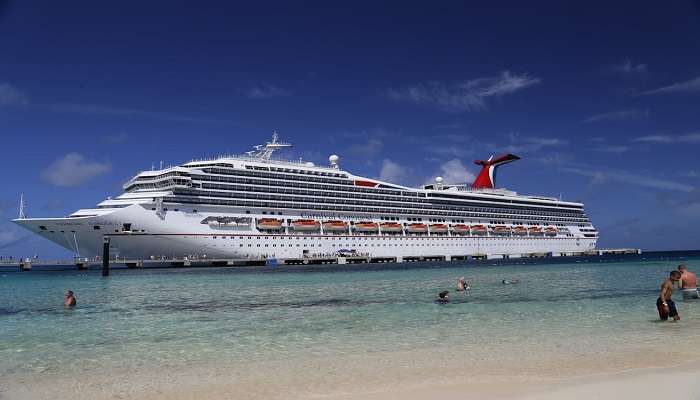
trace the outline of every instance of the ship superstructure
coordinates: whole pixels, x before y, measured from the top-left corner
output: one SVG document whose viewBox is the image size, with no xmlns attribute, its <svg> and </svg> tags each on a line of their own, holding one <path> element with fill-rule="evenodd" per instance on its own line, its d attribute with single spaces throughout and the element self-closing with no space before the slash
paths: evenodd
<svg viewBox="0 0 700 400">
<path fill-rule="evenodd" d="M 598 235 L 587 216 L 582 203 L 562 201 L 555 198 L 519 195 L 512 191 L 495 188 L 495 170 L 499 165 L 519 159 L 510 154 L 475 162 L 484 168 L 472 185 L 444 183 L 441 178 L 421 188 L 412 188 L 355 175 L 340 168 L 338 156 L 329 156 L 329 166 L 319 166 L 307 162 L 272 159 L 273 151 L 291 146 L 280 142 L 276 133 L 271 141 L 242 156 L 223 156 L 208 160 L 192 161 L 176 167 L 141 172 L 124 184 L 124 193 L 99 203 L 95 208 L 82 209 L 64 218 L 17 218 L 14 222 L 82 256 L 92 257 L 101 255 L 104 237 L 110 238 L 111 254 L 134 259 L 169 257 L 255 258 L 261 257 L 296 258 L 314 254 L 362 253 L 374 256 L 462 256 L 517 257 L 524 254 L 562 254 L 594 250 Z"/>
</svg>

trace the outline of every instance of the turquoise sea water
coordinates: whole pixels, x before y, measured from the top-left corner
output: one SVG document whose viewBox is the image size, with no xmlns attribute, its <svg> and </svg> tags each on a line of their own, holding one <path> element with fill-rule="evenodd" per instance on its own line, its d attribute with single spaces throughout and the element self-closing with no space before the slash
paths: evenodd
<svg viewBox="0 0 700 400">
<path fill-rule="evenodd" d="M 611 354 L 643 352 L 668 339 L 695 346 L 700 325 L 700 303 L 676 301 L 683 320 L 678 324 L 656 322 L 655 302 L 661 280 L 680 262 L 700 273 L 700 257 L 696 254 L 653 254 L 621 261 L 569 260 L 563 263 L 510 265 L 444 263 L 413 265 L 307 269 L 190 269 L 114 270 L 109 278 L 102 278 L 99 271 L 0 272 L 0 387 L 12 397 L 22 397 L 14 376 L 38 384 L 43 379 L 59 382 L 77 376 L 148 374 L 164 370 L 233 377 L 241 382 L 240 389 L 266 383 L 272 391 L 276 390 L 273 382 L 296 382 L 298 393 L 325 393 L 354 377 L 371 381 L 380 367 L 386 381 L 399 382 L 417 374 L 429 379 L 432 365 L 455 365 L 449 378 L 459 379 L 465 367 L 485 373 L 484 369 L 521 362 L 547 369 L 553 365 L 540 361 L 572 362 L 607 357 Z M 74 309 L 63 309 L 62 300 L 65 289 L 74 289 L 79 305 Z M 453 291 L 457 278 L 465 276 L 473 288 L 464 294 Z M 451 303 L 443 305 L 433 303 L 436 294 L 442 289 L 451 290 Z M 275 369 L 274 376 L 250 373 L 253 368 Z M 503 285 L 500 280 L 516 277 L 523 282 L 517 285 Z M 261 399 L 267 392 L 257 390 Z"/>
</svg>

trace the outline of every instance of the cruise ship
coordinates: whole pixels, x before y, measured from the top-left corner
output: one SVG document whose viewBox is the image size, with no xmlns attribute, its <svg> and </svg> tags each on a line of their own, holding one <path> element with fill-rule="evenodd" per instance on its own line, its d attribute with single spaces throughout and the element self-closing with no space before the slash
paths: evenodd
<svg viewBox="0 0 700 400">
<path fill-rule="evenodd" d="M 427 256 L 509 258 L 535 254 L 562 255 L 594 250 L 599 235 L 586 214 L 582 203 L 541 196 L 526 196 L 495 186 L 496 169 L 520 158 L 507 154 L 476 162 L 482 169 L 472 184 L 445 182 L 438 176 L 432 184 L 414 188 L 355 175 L 341 168 L 338 155 L 330 155 L 327 167 L 308 162 L 274 159 L 272 153 L 292 146 L 280 141 L 276 132 L 270 141 L 244 154 L 188 162 L 179 166 L 141 172 L 124 184 L 122 195 L 108 198 L 92 208 L 81 209 L 66 217 L 54 218 L 17 218 L 15 223 L 84 257 L 100 257 L 107 238 L 112 256 L 133 259 L 204 257 L 211 258 L 297 258 L 318 255 L 362 254 L 374 257 L 423 257 Z"/>
</svg>

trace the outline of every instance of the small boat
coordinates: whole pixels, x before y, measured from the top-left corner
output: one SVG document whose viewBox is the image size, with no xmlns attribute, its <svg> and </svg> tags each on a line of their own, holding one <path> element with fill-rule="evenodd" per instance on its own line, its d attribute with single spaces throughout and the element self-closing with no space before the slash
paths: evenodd
<svg viewBox="0 0 700 400">
<path fill-rule="evenodd" d="M 528 228 L 528 233 L 529 231 L 530 235 L 540 235 L 544 233 L 542 229 L 543 228 L 541 228 L 537 226 L 533 226 Z"/>
<path fill-rule="evenodd" d="M 484 225 L 472 225 L 471 228 L 471 233 L 477 235 L 486 235 L 488 230 L 488 228 Z"/>
<path fill-rule="evenodd" d="M 283 229 L 283 221 L 279 219 L 269 218 L 262 218 L 257 220 L 257 228 L 260 230 L 279 230 Z"/>
<path fill-rule="evenodd" d="M 206 224 L 213 228 L 219 228 L 242 227 L 249 227 L 251 223 L 251 218 L 245 217 L 216 216 L 211 216 L 204 219 L 201 223 Z"/>
<path fill-rule="evenodd" d="M 295 231 L 318 231 L 320 228 L 320 223 L 315 220 L 305 219 L 296 220 L 292 221 L 292 226 Z"/>
<path fill-rule="evenodd" d="M 431 224 L 429 228 L 431 233 L 447 233 L 448 231 L 448 226 L 444 224 Z"/>
<path fill-rule="evenodd" d="M 513 234 L 516 235 L 522 236 L 527 235 L 527 228 L 526 228 L 522 226 L 517 226 L 513 228 Z"/>
<path fill-rule="evenodd" d="M 403 231 L 403 227 L 400 223 L 390 222 L 386 222 L 388 223 L 383 223 L 379 226 L 381 226 L 381 230 L 382 232 L 391 233 L 398 233 Z"/>
<path fill-rule="evenodd" d="M 377 232 L 379 228 L 379 226 L 377 223 L 369 221 L 361 221 L 363 222 L 358 222 L 354 224 L 354 231 L 359 232 Z"/>
<path fill-rule="evenodd" d="M 330 221 L 326 221 L 322 223 L 323 229 L 324 231 L 331 232 L 340 232 L 347 231 L 349 225 L 345 222 L 340 220 L 332 220 Z"/>
<path fill-rule="evenodd" d="M 510 228 L 504 225 L 497 225 L 492 229 L 492 233 L 498 235 L 509 235 L 511 231 Z"/>
<path fill-rule="evenodd" d="M 409 225 L 408 224 L 407 231 L 410 233 L 425 233 L 428 231 L 428 227 L 426 224 L 420 223 L 413 223 Z"/>
<path fill-rule="evenodd" d="M 452 230 L 454 234 L 461 235 L 465 235 L 469 234 L 470 230 L 469 226 L 464 224 L 455 224 L 457 225 L 453 225 Z"/>
<path fill-rule="evenodd" d="M 558 229 L 555 227 L 546 227 L 545 230 L 545 234 L 548 236 L 556 236 L 558 233 Z"/>
</svg>

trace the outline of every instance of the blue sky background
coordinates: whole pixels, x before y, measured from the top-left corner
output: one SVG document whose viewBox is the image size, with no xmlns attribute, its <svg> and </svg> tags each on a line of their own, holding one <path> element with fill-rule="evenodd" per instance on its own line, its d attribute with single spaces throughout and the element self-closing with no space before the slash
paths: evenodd
<svg viewBox="0 0 700 400">
<path fill-rule="evenodd" d="M 60 216 L 120 193 L 121 185 L 137 172 L 163 161 L 167 165 L 222 153 L 240 153 L 268 139 L 273 128 L 296 147 L 289 155 L 324 164 L 330 153 L 338 153 L 342 167 L 354 173 L 417 186 L 441 175 L 454 182 L 472 178 L 478 169 L 471 161 L 508 151 L 524 158 L 501 169 L 498 184 L 525 194 L 549 195 L 584 201 L 595 225 L 601 230 L 601 247 L 633 246 L 648 249 L 698 249 L 700 213 L 700 3 L 691 1 L 543 2 L 404 2 L 287 2 L 114 2 L 0 1 L 0 138 L 3 150 L 0 202 L 0 255 L 52 257 L 68 254 L 40 238 L 31 237 L 8 221 L 16 216 L 20 191 L 25 193 L 29 216 Z"/>
</svg>

